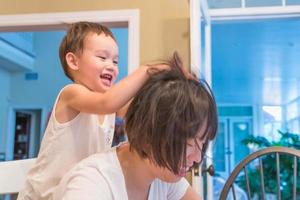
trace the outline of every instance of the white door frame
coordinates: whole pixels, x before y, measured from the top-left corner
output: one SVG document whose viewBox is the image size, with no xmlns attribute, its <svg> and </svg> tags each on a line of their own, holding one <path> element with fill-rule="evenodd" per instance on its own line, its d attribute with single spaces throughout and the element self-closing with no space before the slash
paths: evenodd
<svg viewBox="0 0 300 200">
<path fill-rule="evenodd" d="M 197 75 L 199 75 L 200 70 L 201 50 L 200 42 L 201 38 L 201 31 L 200 10 L 200 2 L 196 0 L 191 0 L 189 1 L 190 5 L 190 43 L 191 61 L 190 59 L 191 67 L 191 72 Z M 195 191 L 202 196 L 203 196 L 203 179 L 201 171 L 202 171 L 201 165 L 200 164 L 199 169 L 193 169 L 192 172 L 192 186 Z M 196 177 L 195 174 L 198 170 L 198 174 Z"/>
<path fill-rule="evenodd" d="M 140 33 L 139 26 L 140 14 L 138 9 L 126 9 L 122 10 L 91 11 L 73 12 L 43 13 L 22 14 L 16 15 L 0 15 L 0 32 L 8 31 L 11 32 L 22 31 L 45 30 L 58 30 L 65 29 L 67 25 L 79 21 L 88 21 L 102 23 L 110 27 L 128 27 L 128 73 L 132 72 L 139 66 L 140 60 Z M 13 157 L 14 134 L 15 118 L 15 109 L 42 109 L 41 117 L 42 123 L 45 123 L 47 115 L 47 109 L 41 106 L 15 105 L 10 105 L 8 112 L 7 138 L 6 151 L 6 159 L 10 161 Z M 41 131 L 45 131 L 45 124 L 41 124 Z"/>
<path fill-rule="evenodd" d="M 190 41 L 191 63 L 191 72 L 198 76 L 200 78 L 202 73 L 205 78 L 208 84 L 211 85 L 211 27 L 210 29 L 211 21 L 210 16 L 209 16 L 207 0 L 190 0 Z M 201 166 L 199 166 L 199 176 L 194 176 L 194 170 L 192 173 L 192 177 L 193 187 L 202 197 L 204 193 L 203 188 L 203 180 L 201 170 L 202 172 Z M 204 20 L 205 28 L 205 34 L 204 32 L 205 40 L 205 64 L 203 67 L 201 64 L 201 33 L 201 20 Z M 207 185 L 211 187 L 207 187 L 207 199 L 210 200 L 213 198 L 213 189 L 212 178 L 208 173 L 207 178 Z M 206 165 L 208 166 L 212 164 L 212 148 L 211 143 L 208 148 L 207 154 Z"/>
</svg>

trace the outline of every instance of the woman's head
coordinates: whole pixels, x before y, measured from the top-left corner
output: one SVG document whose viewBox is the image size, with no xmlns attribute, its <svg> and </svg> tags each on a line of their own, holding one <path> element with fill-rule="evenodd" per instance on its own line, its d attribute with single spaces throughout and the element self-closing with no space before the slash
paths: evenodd
<svg viewBox="0 0 300 200">
<path fill-rule="evenodd" d="M 160 73 L 153 73 L 149 79 L 138 93 L 132 102 L 127 112 L 125 119 L 125 129 L 132 149 L 138 153 L 141 158 L 147 158 L 160 167 L 167 168 L 175 174 L 180 174 L 182 166 L 187 166 L 189 149 L 188 147 L 197 148 L 197 151 L 202 151 L 202 157 L 209 141 L 215 137 L 217 125 L 217 117 L 215 101 L 210 89 L 204 81 L 199 81 L 184 73 L 182 64 L 176 53 L 173 58 L 167 62 L 171 69 Z M 193 161 L 201 161 L 199 153 L 199 158 Z"/>
</svg>

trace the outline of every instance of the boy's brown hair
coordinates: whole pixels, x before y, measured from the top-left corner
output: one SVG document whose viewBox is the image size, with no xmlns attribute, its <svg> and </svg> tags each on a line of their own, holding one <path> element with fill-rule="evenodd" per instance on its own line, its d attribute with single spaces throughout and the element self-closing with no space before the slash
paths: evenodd
<svg viewBox="0 0 300 200">
<path fill-rule="evenodd" d="M 109 36 L 115 40 L 113 34 L 109 28 L 98 23 L 91 22 L 87 22 L 83 21 L 84 22 L 77 22 L 71 25 L 62 41 L 60 45 L 59 52 L 60 61 L 64 71 L 65 75 L 73 81 L 74 81 L 72 76 L 71 75 L 68 70 L 68 65 L 66 59 L 66 54 L 70 52 L 74 53 L 75 54 L 81 54 L 84 48 L 84 44 L 86 36 L 90 33 L 103 34 L 107 35 L 105 36 Z"/>
<path fill-rule="evenodd" d="M 166 167 L 174 173 L 178 175 L 180 166 L 186 166 L 186 148 L 188 139 L 195 139 L 201 128 L 206 128 L 201 138 L 204 142 L 203 147 L 198 147 L 202 152 L 202 158 L 206 150 L 208 144 L 216 135 L 218 121 L 215 101 L 212 92 L 204 80 L 198 80 L 187 74 L 183 69 L 182 63 L 177 54 L 174 54 L 173 58 L 168 63 L 171 69 L 166 71 L 152 74 L 150 78 L 134 98 L 125 116 L 125 128 L 131 148 L 135 151 L 143 158 L 148 158 L 161 167 Z"/>
</svg>

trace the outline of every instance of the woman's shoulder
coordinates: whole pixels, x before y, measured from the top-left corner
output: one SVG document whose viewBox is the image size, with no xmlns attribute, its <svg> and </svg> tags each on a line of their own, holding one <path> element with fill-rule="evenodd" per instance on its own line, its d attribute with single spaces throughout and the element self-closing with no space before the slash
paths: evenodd
<svg viewBox="0 0 300 200">
<path fill-rule="evenodd" d="M 77 169 L 90 168 L 92 167 L 97 169 L 100 170 L 104 168 L 111 167 L 109 166 L 114 165 L 117 160 L 116 151 L 116 147 L 115 147 L 113 148 L 112 148 L 103 152 L 94 154 L 84 159 L 80 162 L 77 165 Z"/>
<path fill-rule="evenodd" d="M 102 161 L 102 153 L 100 154 L 95 154 L 83 160 L 77 164 L 64 176 L 59 185 L 56 189 L 54 193 L 55 199 L 62 199 L 63 195 L 70 197 L 69 199 L 98 199 L 101 197 L 107 197 L 104 199 L 112 199 L 112 194 L 110 194 L 110 184 L 108 184 L 107 179 L 98 167 L 98 163 Z"/>
<path fill-rule="evenodd" d="M 99 182 L 99 184 L 104 181 L 109 185 L 115 184 L 120 182 L 123 178 L 122 170 L 119 166 L 119 162 L 116 153 L 116 148 L 111 148 L 110 150 L 100 153 L 94 154 L 85 159 L 84 159 L 76 165 L 75 166 L 71 171 L 69 177 L 75 177 L 88 180 L 94 182 Z"/>
</svg>

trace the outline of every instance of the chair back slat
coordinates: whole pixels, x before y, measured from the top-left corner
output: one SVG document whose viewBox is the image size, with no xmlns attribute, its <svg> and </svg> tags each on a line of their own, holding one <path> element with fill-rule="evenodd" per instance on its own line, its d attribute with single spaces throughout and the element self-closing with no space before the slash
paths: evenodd
<svg viewBox="0 0 300 200">
<path fill-rule="evenodd" d="M 251 200 L 251 193 L 249 183 L 248 173 L 247 172 L 246 167 L 244 167 L 245 178 L 247 191 L 248 200 Z"/>
<path fill-rule="evenodd" d="M 263 163 L 261 158 L 259 158 L 259 162 L 260 174 L 261 188 L 261 199 L 263 200 L 265 199 L 265 195 L 263 194 L 265 194 L 264 183 L 264 176 L 263 167 Z"/>
<path fill-rule="evenodd" d="M 294 156 L 293 172 L 293 177 L 294 175 L 293 182 L 293 200 L 296 200 L 296 194 L 297 180 L 297 158 L 298 157 Z"/>
<path fill-rule="evenodd" d="M 276 152 L 276 172 L 277 188 L 277 199 L 280 200 L 281 200 L 280 184 L 280 167 L 279 154 L 280 153 Z"/>
<path fill-rule="evenodd" d="M 232 189 L 233 199 L 236 200 L 236 195 L 234 187 L 234 183 L 231 187 Z"/>
</svg>

